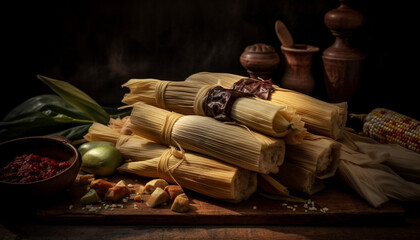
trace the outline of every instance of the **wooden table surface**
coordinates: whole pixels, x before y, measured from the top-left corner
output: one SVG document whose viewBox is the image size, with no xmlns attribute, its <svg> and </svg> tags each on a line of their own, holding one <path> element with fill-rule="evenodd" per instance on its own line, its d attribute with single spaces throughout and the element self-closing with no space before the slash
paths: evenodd
<svg viewBox="0 0 420 240">
<path fill-rule="evenodd" d="M 76 201 L 84 191 L 84 187 L 74 184 L 63 201 L 42 207 L 34 206 L 29 199 L 22 202 L 8 205 L 1 204 L 0 240 L 11 239 L 145 239 L 326 239 L 419 239 L 420 233 L 420 208 L 418 203 L 412 203 L 402 204 L 390 202 L 379 209 L 374 209 L 368 206 L 364 201 L 354 194 L 332 188 L 328 188 L 311 198 L 321 207 L 330 207 L 327 213 L 307 212 L 299 205 L 294 212 L 283 205 L 284 201 L 265 199 L 260 196 L 254 196 L 250 199 L 237 205 L 231 205 L 189 192 L 194 210 L 186 214 L 172 213 L 167 205 L 157 209 L 143 208 L 133 208 L 133 202 L 129 202 L 121 209 L 117 208 L 113 211 L 104 210 L 94 213 L 90 213 L 82 208 Z M 69 204 L 74 206 L 69 210 Z M 288 203 L 290 207 L 294 203 Z"/>
<path fill-rule="evenodd" d="M 24 222 L 17 224 L 4 223 L 0 228 L 0 239 L 4 240 L 9 239 L 87 239 L 91 240 L 108 239 L 122 239 L 126 240 L 135 239 L 260 239 L 367 239 L 419 239 L 420 230 L 420 217 L 408 218 L 403 225 L 366 225 L 368 226 L 346 225 L 342 226 L 326 225 L 319 226 L 309 225 L 301 226 L 303 225 L 94 225 L 42 224 L 34 222 Z"/>
</svg>

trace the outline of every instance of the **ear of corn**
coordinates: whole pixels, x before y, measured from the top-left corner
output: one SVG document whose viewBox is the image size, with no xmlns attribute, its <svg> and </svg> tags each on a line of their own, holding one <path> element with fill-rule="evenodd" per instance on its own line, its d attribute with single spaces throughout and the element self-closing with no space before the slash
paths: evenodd
<svg viewBox="0 0 420 240">
<path fill-rule="evenodd" d="M 420 154 L 420 121 L 414 119 L 407 116 L 388 109 L 382 108 L 376 108 L 367 115 L 364 120 L 363 129 L 363 133 L 372 138 L 382 143 L 396 143 L 406 148 L 416 152 Z"/>
<path fill-rule="evenodd" d="M 271 94 L 271 98 L 270 102 L 273 104 L 292 107 L 296 109 L 296 113 L 301 116 L 306 128 L 313 133 L 330 137 L 334 139 L 338 139 L 342 137 L 342 132 L 347 120 L 347 104 L 346 102 L 335 104 L 328 103 L 307 95 L 273 85 L 274 90 Z M 188 77 L 185 81 L 200 83 L 204 85 L 218 84 L 226 88 L 230 88 L 236 82 L 245 77 L 237 75 L 226 73 L 200 72 Z"/>
</svg>

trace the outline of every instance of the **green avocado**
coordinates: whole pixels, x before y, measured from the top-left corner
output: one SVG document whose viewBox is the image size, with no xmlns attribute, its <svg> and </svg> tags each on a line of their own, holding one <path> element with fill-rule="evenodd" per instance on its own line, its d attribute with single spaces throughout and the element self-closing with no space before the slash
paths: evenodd
<svg viewBox="0 0 420 240">
<path fill-rule="evenodd" d="M 99 146 L 94 148 L 93 148 L 86 152 L 82 157 L 81 170 L 91 173 L 95 174 L 96 176 L 103 177 L 112 175 L 115 171 L 117 167 L 121 165 L 123 161 L 123 157 L 119 150 L 112 146 Z"/>
<path fill-rule="evenodd" d="M 81 144 L 78 148 L 78 150 L 82 157 L 87 151 L 88 151 L 96 147 L 103 146 L 116 146 L 113 143 L 104 141 L 91 141 Z"/>
</svg>

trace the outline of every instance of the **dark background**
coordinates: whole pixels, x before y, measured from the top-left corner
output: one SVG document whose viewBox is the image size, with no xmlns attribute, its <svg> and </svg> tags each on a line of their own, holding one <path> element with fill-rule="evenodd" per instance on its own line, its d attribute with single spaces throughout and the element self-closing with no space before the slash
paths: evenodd
<svg viewBox="0 0 420 240">
<path fill-rule="evenodd" d="M 274 25 L 276 20 L 282 20 L 288 27 L 296 43 L 303 43 L 318 46 L 322 50 L 314 56 L 313 71 L 316 86 L 312 96 L 328 101 L 323 81 L 321 56 L 323 51 L 333 43 L 334 38 L 324 24 L 323 19 L 325 13 L 339 5 L 338 0 L 269 0 L 265 1 L 233 0 L 195 1 L 191 0 L 107 1 L 10 1 L 2 4 L 1 24 L 2 38 L 1 110 L 2 116 L 18 104 L 35 95 L 52 92 L 36 78 L 38 74 L 69 82 L 84 91 L 102 105 L 119 106 L 125 90 L 120 86 L 131 78 L 154 78 L 170 80 L 183 80 L 191 74 L 202 71 L 225 72 L 247 75 L 238 58 L 246 46 L 260 42 L 272 45 L 280 55 L 280 43 L 275 34 Z M 377 107 L 386 107 L 419 119 L 418 56 L 418 14 L 410 1 L 372 1 L 354 0 L 352 6 L 363 13 L 366 23 L 352 36 L 352 44 L 366 54 L 366 60 L 355 95 L 349 102 L 349 113 L 367 113 Z M 282 75 L 282 64 L 272 75 L 277 84 Z"/>
</svg>

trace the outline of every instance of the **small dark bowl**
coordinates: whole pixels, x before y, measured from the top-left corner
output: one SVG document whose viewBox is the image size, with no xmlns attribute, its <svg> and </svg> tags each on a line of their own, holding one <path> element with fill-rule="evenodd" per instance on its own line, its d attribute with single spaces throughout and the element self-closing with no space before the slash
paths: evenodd
<svg viewBox="0 0 420 240">
<path fill-rule="evenodd" d="M 54 197 L 60 194 L 71 186 L 78 174 L 81 163 L 81 158 L 78 151 L 70 142 L 67 138 L 56 136 L 35 136 L 29 137 L 15 139 L 1 143 L 0 148 L 1 157 L 0 162 L 0 167 L 3 167 L 12 161 L 14 157 L 29 153 L 36 154 L 45 157 L 49 157 L 61 162 L 62 161 L 70 161 L 71 163 L 70 167 L 58 174 L 50 178 L 38 181 L 27 183 L 11 183 L 0 181 L 0 186 L 1 198 L 6 198 L 10 199 L 19 198 L 24 198 L 27 200 L 40 200 Z"/>
</svg>

